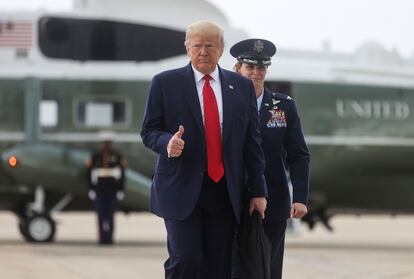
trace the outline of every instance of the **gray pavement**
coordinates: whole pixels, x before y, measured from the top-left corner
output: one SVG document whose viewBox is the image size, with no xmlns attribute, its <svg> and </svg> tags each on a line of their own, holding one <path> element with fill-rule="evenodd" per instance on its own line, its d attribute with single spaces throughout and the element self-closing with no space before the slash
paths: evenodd
<svg viewBox="0 0 414 279">
<path fill-rule="evenodd" d="M 16 219 L 12 214 L 2 212 L 0 216 L 0 279 L 95 279 L 132 278 L 163 279 L 163 263 L 166 257 L 165 231 L 162 220 L 148 213 L 125 215 L 117 215 L 116 245 L 109 247 L 102 247 L 95 244 L 96 234 L 96 221 L 93 213 L 64 213 L 54 216 L 59 224 L 55 243 L 43 245 L 28 244 L 23 241 L 18 233 Z M 310 233 L 303 226 L 301 236 L 289 235 L 287 239 L 284 274 L 285 279 L 313 278 L 318 279 L 348 279 L 414 279 L 414 217 L 404 216 L 393 218 L 386 216 L 365 216 L 361 217 L 339 216 L 333 219 L 334 233 L 327 232 L 320 226 Z"/>
</svg>

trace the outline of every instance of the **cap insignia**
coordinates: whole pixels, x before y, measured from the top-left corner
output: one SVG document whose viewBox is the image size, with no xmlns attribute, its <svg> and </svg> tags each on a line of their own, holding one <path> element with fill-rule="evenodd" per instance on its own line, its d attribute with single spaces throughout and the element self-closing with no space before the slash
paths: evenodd
<svg viewBox="0 0 414 279">
<path fill-rule="evenodd" d="M 257 40 L 254 45 L 253 48 L 253 50 L 259 53 L 263 51 L 264 47 L 264 45 L 262 41 L 261 40 Z"/>
</svg>

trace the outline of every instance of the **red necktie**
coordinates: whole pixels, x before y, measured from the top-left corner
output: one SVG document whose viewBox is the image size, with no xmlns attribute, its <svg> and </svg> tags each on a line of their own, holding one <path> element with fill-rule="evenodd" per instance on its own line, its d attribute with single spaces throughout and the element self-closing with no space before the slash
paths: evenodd
<svg viewBox="0 0 414 279">
<path fill-rule="evenodd" d="M 203 78 L 205 81 L 203 88 L 204 109 L 205 129 L 207 149 L 207 162 L 208 174 L 211 179 L 216 183 L 223 177 L 224 173 L 224 167 L 222 157 L 222 147 L 221 132 L 219 118 L 219 114 L 216 99 L 213 90 L 210 85 L 210 80 L 213 78 L 209 75 L 205 75 Z"/>
</svg>

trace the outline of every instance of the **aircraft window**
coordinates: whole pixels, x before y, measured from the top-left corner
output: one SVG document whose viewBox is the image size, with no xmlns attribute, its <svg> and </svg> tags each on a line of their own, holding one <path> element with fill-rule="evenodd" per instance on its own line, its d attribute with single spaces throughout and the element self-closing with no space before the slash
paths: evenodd
<svg viewBox="0 0 414 279">
<path fill-rule="evenodd" d="M 41 127 L 56 127 L 58 123 L 58 104 L 56 100 L 43 100 L 40 102 L 39 109 L 39 119 Z"/>
<path fill-rule="evenodd" d="M 83 61 L 156 61 L 162 59 L 185 54 L 185 48 L 183 44 L 185 37 L 185 32 L 170 29 L 146 25 L 104 20 L 97 20 L 73 18 L 49 17 L 42 17 L 39 21 L 38 26 L 39 32 L 38 36 L 39 46 L 42 53 L 49 58 L 68 59 Z"/>
<path fill-rule="evenodd" d="M 111 104 L 106 104 L 104 103 L 100 104 L 88 103 L 90 104 L 86 104 L 85 109 L 86 109 L 85 114 L 85 125 L 88 126 L 109 126 L 112 124 L 113 116 L 113 108 Z"/>
<path fill-rule="evenodd" d="M 104 127 L 121 126 L 127 124 L 127 106 L 125 100 L 79 100 L 78 105 L 78 124 L 85 127 Z"/>
</svg>

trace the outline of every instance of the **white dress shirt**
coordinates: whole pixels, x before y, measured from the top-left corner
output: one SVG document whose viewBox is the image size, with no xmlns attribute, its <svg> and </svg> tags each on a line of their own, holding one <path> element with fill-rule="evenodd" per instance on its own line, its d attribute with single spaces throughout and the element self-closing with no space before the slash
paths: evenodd
<svg viewBox="0 0 414 279">
<path fill-rule="evenodd" d="M 219 115 L 220 126 L 221 130 L 221 134 L 222 134 L 223 124 L 223 107 L 222 96 L 221 83 L 220 81 L 218 68 L 216 65 L 215 70 L 209 75 L 213 78 L 210 81 L 210 85 L 214 92 L 217 104 Z M 205 81 L 203 78 L 204 74 L 195 69 L 193 65 L 192 66 L 194 72 L 194 76 L 201 109 L 203 124 L 205 123 L 204 116 L 204 107 L 203 88 Z"/>
</svg>

